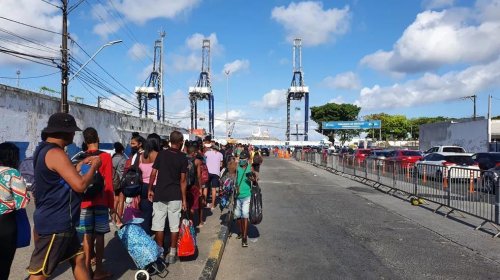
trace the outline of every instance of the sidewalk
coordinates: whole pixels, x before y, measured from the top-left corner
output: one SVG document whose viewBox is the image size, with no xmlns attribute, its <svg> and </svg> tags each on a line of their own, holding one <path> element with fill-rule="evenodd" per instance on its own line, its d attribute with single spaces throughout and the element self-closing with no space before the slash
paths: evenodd
<svg viewBox="0 0 500 280">
<path fill-rule="evenodd" d="M 221 228 L 221 223 L 228 211 L 226 208 L 222 213 L 218 207 L 212 212 L 206 208 L 206 222 L 197 235 L 197 240 L 198 254 L 189 260 L 183 260 L 167 267 L 168 273 L 164 279 L 198 279 L 202 273 L 209 256 L 212 246 L 218 239 L 218 235 Z M 105 254 L 104 265 L 107 270 L 113 274 L 112 279 L 133 279 L 137 270 L 132 260 L 118 239 L 115 235 L 116 228 L 111 225 L 111 232 L 105 235 Z M 30 247 L 18 249 L 12 266 L 9 279 L 16 280 L 29 278 L 26 271 L 33 249 L 33 240 Z M 50 279 L 73 279 L 69 263 L 65 262 L 59 266 Z M 34 204 L 31 202 L 27 209 L 30 220 L 33 215 L 34 208 Z M 159 276 L 155 276 L 151 279 L 163 279 Z"/>
</svg>

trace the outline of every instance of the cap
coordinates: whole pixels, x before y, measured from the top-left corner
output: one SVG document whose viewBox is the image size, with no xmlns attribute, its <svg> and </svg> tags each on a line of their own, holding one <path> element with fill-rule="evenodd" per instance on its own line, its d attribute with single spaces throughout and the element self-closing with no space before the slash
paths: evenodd
<svg viewBox="0 0 500 280">
<path fill-rule="evenodd" d="M 240 159 L 247 159 L 249 158 L 249 154 L 245 151 L 244 151 L 240 153 L 239 158 Z"/>
<path fill-rule="evenodd" d="M 81 130 L 77 125 L 75 120 L 73 116 L 67 113 L 55 113 L 49 117 L 48 123 L 46 127 L 41 131 L 44 133 L 48 133 L 65 132 L 69 133 L 77 131 L 81 131 Z"/>
<path fill-rule="evenodd" d="M 205 142 L 204 147 L 209 148 L 213 147 L 212 146 L 212 144 L 210 143 L 206 143 Z"/>
<path fill-rule="evenodd" d="M 226 146 L 227 145 L 227 141 L 223 139 L 221 141 L 220 139 L 220 143 L 222 146 Z"/>
</svg>

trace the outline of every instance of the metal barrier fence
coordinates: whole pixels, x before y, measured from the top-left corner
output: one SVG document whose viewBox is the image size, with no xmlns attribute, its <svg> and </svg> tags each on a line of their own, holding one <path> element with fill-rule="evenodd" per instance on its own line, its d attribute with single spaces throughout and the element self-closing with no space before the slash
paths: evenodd
<svg viewBox="0 0 500 280">
<path fill-rule="evenodd" d="M 316 153 L 295 153 L 295 159 L 308 162 L 331 170 L 359 177 L 407 194 L 416 198 L 422 198 L 440 205 L 437 210 L 443 207 L 450 209 L 447 215 L 454 211 L 460 211 L 484 220 L 478 229 L 490 221 L 499 232 L 494 237 L 500 236 L 500 187 L 499 180 L 494 180 L 491 171 L 482 171 L 470 168 L 451 166 L 442 166 L 420 163 L 416 164 L 405 162 L 389 160 L 365 159 L 357 159 L 351 156 L 331 155 Z"/>
</svg>

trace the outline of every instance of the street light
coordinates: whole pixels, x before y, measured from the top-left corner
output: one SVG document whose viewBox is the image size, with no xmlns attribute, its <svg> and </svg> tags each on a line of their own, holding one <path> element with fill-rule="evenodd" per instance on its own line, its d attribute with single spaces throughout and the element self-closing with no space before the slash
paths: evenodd
<svg viewBox="0 0 500 280">
<path fill-rule="evenodd" d="M 229 69 L 224 71 L 226 76 L 226 101 L 225 99 L 226 119 L 225 121 L 226 125 L 226 141 L 229 137 L 229 131 L 228 114 L 228 105 L 229 87 L 229 79 L 230 71 Z"/>
<path fill-rule="evenodd" d="M 117 44 L 122 42 L 122 40 L 116 40 L 107 43 L 100 47 L 82 66 L 77 70 L 73 76 L 69 78 L 68 83 L 75 78 L 84 67 L 93 60 L 96 55 L 105 48 L 112 45 Z"/>
</svg>

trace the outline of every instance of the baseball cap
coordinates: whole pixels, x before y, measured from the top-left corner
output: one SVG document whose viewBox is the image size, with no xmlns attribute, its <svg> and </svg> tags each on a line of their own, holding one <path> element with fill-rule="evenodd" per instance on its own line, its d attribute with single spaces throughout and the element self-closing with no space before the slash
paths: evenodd
<svg viewBox="0 0 500 280">
<path fill-rule="evenodd" d="M 46 127 L 41 131 L 44 133 L 51 133 L 64 132 L 69 133 L 77 131 L 81 131 L 81 130 L 77 125 L 75 120 L 73 116 L 67 113 L 55 113 L 49 117 L 48 123 Z"/>
</svg>

